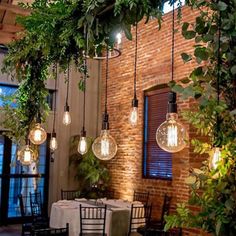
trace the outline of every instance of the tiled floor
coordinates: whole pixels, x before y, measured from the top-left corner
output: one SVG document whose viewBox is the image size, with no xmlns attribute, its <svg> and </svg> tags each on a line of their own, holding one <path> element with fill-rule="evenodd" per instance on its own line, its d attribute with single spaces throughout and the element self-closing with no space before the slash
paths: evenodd
<svg viewBox="0 0 236 236">
<path fill-rule="evenodd" d="M 21 225 L 10 225 L 6 226 L 0 226 L 0 236 L 20 236 L 21 234 Z"/>
</svg>

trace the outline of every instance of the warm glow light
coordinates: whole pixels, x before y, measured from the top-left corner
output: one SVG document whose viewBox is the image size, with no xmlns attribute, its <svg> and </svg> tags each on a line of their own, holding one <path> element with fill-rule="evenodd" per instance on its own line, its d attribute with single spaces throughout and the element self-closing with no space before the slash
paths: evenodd
<svg viewBox="0 0 236 236">
<path fill-rule="evenodd" d="M 51 137 L 50 144 L 50 148 L 53 152 L 54 151 L 58 148 L 58 145 L 56 137 Z"/>
<path fill-rule="evenodd" d="M 220 161 L 221 161 L 221 151 L 219 147 L 216 147 L 213 149 L 213 153 L 210 158 L 209 164 L 209 168 L 212 169 L 217 169 L 218 166 Z"/>
<path fill-rule="evenodd" d="M 117 44 L 121 44 L 122 40 L 122 34 L 121 33 L 117 33 L 116 37 L 117 41 Z"/>
<path fill-rule="evenodd" d="M 65 111 L 63 115 L 63 124 L 67 126 L 67 125 L 71 124 L 71 117 L 69 111 Z"/>
<path fill-rule="evenodd" d="M 130 122 L 131 126 L 136 126 L 138 122 L 138 107 L 132 107 L 130 113 L 129 120 L 129 124 Z"/>
<path fill-rule="evenodd" d="M 31 130 L 29 134 L 29 138 L 32 143 L 36 145 L 39 145 L 45 142 L 47 137 L 47 135 L 46 131 L 42 128 L 40 123 L 36 123 L 35 127 Z"/>
<path fill-rule="evenodd" d="M 37 156 L 34 152 L 29 146 L 30 145 L 27 145 L 23 147 L 18 151 L 17 156 L 18 156 L 18 160 L 24 165 L 31 165 L 32 163 L 32 162 L 36 161 Z"/>
<path fill-rule="evenodd" d="M 86 142 L 86 137 L 82 137 L 84 136 L 80 137 L 80 140 L 78 146 L 78 151 L 81 155 L 85 155 L 83 154 L 87 153 L 88 149 L 87 140 Z"/>
<path fill-rule="evenodd" d="M 98 159 L 105 160 L 109 160 L 113 158 L 116 154 L 117 150 L 117 145 L 113 137 L 109 134 L 109 130 L 103 130 L 102 129 L 101 134 L 98 138 L 97 137 L 93 143 L 92 148 L 92 149 L 95 155 Z"/>
<path fill-rule="evenodd" d="M 186 146 L 186 142 L 185 141 L 187 137 L 186 130 L 184 126 L 178 121 L 178 117 L 177 113 L 169 113 L 168 112 L 166 121 L 162 123 L 159 127 L 156 132 L 156 140 L 159 147 L 168 152 L 174 153 L 180 151 Z"/>
</svg>

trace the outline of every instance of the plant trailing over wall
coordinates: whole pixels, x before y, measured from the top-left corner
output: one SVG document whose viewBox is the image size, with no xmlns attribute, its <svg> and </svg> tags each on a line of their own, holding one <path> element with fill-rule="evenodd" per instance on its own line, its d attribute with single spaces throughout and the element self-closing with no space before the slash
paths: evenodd
<svg viewBox="0 0 236 236">
<path fill-rule="evenodd" d="M 181 55 L 185 62 L 195 59 L 198 65 L 192 72 L 188 78 L 177 84 L 173 82 L 171 85 L 174 91 L 179 92 L 183 98 L 194 98 L 197 102 L 196 111 L 191 110 L 184 112 L 184 117 L 196 130 L 198 134 L 205 136 L 205 141 L 193 138 L 191 142 L 195 152 L 201 155 L 206 153 L 212 156 L 212 147 L 217 146 L 221 146 L 221 158 L 216 169 L 209 168 L 209 160 L 205 161 L 200 169 L 193 169 L 192 172 L 186 182 L 190 187 L 191 191 L 191 196 L 188 204 L 179 204 L 175 215 L 166 216 L 166 229 L 177 226 L 201 228 L 216 235 L 225 235 L 230 236 L 236 235 L 236 128 L 236 109 L 235 83 L 236 75 L 236 25 L 235 20 L 236 2 L 232 0 L 228 1 L 202 1 L 192 0 L 187 2 L 191 7 L 199 9 L 200 14 L 196 19 L 195 24 L 191 25 L 187 22 L 183 23 L 182 32 L 183 36 L 187 39 L 195 39 L 196 45 L 192 56 L 184 53 Z M 217 79 L 219 71 L 219 81 L 220 101 L 218 101 L 217 94 Z M 192 211 L 191 205 L 200 207 L 198 212 Z M 219 46 L 219 32 L 221 33 L 220 42 L 220 50 L 218 50 Z M 220 65 L 216 62 L 220 60 Z"/>
</svg>

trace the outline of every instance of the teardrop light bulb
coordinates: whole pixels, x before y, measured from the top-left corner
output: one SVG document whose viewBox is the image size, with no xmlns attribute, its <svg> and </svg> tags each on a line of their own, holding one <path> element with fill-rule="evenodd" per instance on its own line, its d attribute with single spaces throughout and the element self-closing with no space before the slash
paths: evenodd
<svg viewBox="0 0 236 236">
<path fill-rule="evenodd" d="M 216 169 L 217 169 L 218 166 L 220 161 L 221 161 L 221 149 L 218 147 L 214 147 L 213 152 L 210 157 L 209 163 L 209 167 L 211 170 Z"/>
<path fill-rule="evenodd" d="M 58 148 L 58 145 L 56 137 L 56 133 L 52 133 L 52 135 L 50 141 L 50 148 L 53 152 L 54 151 Z"/>
<path fill-rule="evenodd" d="M 138 107 L 132 107 L 130 113 L 129 118 L 129 122 L 133 127 L 137 125 L 138 121 Z"/>
<path fill-rule="evenodd" d="M 87 154 L 88 148 L 86 137 L 82 137 L 84 136 L 80 137 L 80 138 L 78 146 L 78 152 L 82 155 L 84 155 L 86 152 Z"/>
</svg>

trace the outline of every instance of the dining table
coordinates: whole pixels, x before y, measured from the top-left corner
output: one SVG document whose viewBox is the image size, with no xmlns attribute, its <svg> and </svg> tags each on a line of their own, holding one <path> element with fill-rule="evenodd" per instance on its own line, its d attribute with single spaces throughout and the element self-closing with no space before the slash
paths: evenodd
<svg viewBox="0 0 236 236">
<path fill-rule="evenodd" d="M 137 205 L 142 205 L 142 203 L 137 201 L 131 202 L 126 200 L 118 199 L 108 199 L 104 198 L 95 200 L 96 199 L 91 199 L 79 198 L 81 199 L 69 200 L 60 200 L 52 204 L 50 218 L 50 227 L 54 228 L 58 228 L 65 227 L 67 222 L 69 225 L 69 236 L 79 236 L 80 232 L 80 205 L 84 207 L 98 206 L 102 206 L 107 205 L 107 210 L 105 222 L 105 232 L 107 236 L 124 236 L 128 235 L 130 220 L 131 208 L 132 204 Z"/>
</svg>

